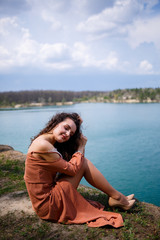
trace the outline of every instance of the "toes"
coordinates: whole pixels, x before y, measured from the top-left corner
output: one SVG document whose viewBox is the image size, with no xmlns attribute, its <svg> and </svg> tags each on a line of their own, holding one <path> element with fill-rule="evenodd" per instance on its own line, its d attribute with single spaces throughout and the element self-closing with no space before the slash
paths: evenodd
<svg viewBox="0 0 160 240">
<path fill-rule="evenodd" d="M 129 205 L 133 206 L 135 202 L 135 199 L 131 200 L 129 200 Z"/>
<path fill-rule="evenodd" d="M 129 195 L 127 196 L 127 200 L 132 200 L 134 198 L 134 194 Z"/>
</svg>

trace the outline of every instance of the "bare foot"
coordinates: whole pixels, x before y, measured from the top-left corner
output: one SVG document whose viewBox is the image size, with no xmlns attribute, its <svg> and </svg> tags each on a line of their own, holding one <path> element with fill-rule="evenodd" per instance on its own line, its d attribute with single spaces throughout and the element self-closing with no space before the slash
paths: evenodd
<svg viewBox="0 0 160 240">
<path fill-rule="evenodd" d="M 121 204 L 120 202 L 110 197 L 108 202 L 110 207 L 114 207 L 112 208 L 117 207 L 119 207 L 123 209 L 124 210 L 128 210 L 132 208 L 135 202 L 135 198 L 133 201 L 133 199 L 128 201 L 128 204 L 126 205 Z"/>
<path fill-rule="evenodd" d="M 111 197 L 110 197 L 108 202 L 109 204 L 109 206 L 114 207 L 119 207 L 125 210 L 128 210 L 134 205 L 135 201 L 133 198 L 134 196 L 134 194 L 128 195 L 129 196 L 124 196 L 124 195 L 120 193 L 120 197 L 119 199 L 115 199 Z"/>
</svg>

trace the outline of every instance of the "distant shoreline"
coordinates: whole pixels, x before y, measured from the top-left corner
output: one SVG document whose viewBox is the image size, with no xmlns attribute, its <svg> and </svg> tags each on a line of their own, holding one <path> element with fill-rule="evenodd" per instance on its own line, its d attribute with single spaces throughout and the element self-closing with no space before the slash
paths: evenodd
<svg viewBox="0 0 160 240">
<path fill-rule="evenodd" d="M 91 100 L 75 102 L 70 101 L 68 102 L 64 102 L 48 103 L 50 104 L 44 103 L 37 103 L 21 104 L 15 104 L 15 106 L 8 105 L 6 106 L 0 106 L 0 109 L 16 109 L 37 107 L 54 106 L 70 106 L 75 104 L 86 103 L 126 103 L 130 104 L 139 103 L 160 103 L 160 102 L 155 100 L 151 100 L 149 99 L 142 102 L 137 99 L 118 100 L 114 100 L 114 99 L 111 101 L 106 100 L 104 101 L 100 101 L 92 100 L 91 98 Z"/>
<path fill-rule="evenodd" d="M 160 103 L 160 88 L 152 89 L 154 88 L 147 88 L 141 89 L 134 88 L 136 89 L 119 89 L 112 91 L 105 92 L 93 91 L 83 91 L 79 92 L 69 91 L 58 91 L 50 90 L 52 91 L 45 90 L 37 91 L 39 90 L 31 91 L 7 92 L 0 92 L 0 108 L 2 109 L 10 108 L 14 109 L 35 107 L 52 106 L 56 106 L 71 105 L 79 103 L 137 103 Z"/>
</svg>

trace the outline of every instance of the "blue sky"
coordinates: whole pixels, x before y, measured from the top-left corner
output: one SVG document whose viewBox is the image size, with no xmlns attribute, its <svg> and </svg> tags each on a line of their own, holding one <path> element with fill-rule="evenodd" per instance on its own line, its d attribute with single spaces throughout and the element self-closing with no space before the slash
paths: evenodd
<svg viewBox="0 0 160 240">
<path fill-rule="evenodd" d="M 0 91 L 37 90 L 35 89 L 48 90 L 102 90 L 106 91 L 120 88 L 151 87 L 160 87 L 160 0 L 46 0 L 0 0 Z"/>
</svg>

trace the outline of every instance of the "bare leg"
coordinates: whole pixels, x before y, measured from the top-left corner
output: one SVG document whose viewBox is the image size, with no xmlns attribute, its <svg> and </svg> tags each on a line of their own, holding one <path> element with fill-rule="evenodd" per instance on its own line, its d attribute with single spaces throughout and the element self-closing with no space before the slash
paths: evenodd
<svg viewBox="0 0 160 240">
<path fill-rule="evenodd" d="M 64 179 L 68 181 L 76 188 L 77 188 L 83 176 L 84 176 L 87 181 L 93 186 L 107 194 L 108 196 L 118 200 L 119 199 L 121 198 L 122 203 L 127 205 L 128 203 L 127 198 L 122 194 L 112 187 L 106 179 L 102 174 L 89 160 L 85 158 L 84 161 L 84 163 L 79 172 L 73 177 L 67 176 L 66 175 L 61 179 Z"/>
<path fill-rule="evenodd" d="M 103 175 L 92 163 L 92 162 L 87 159 L 86 158 L 87 165 L 86 163 L 86 168 L 84 174 L 85 179 L 93 186 L 107 194 L 107 195 L 112 197 L 116 199 L 118 199 L 120 197 L 120 193 L 110 185 L 106 178 Z"/>
</svg>

